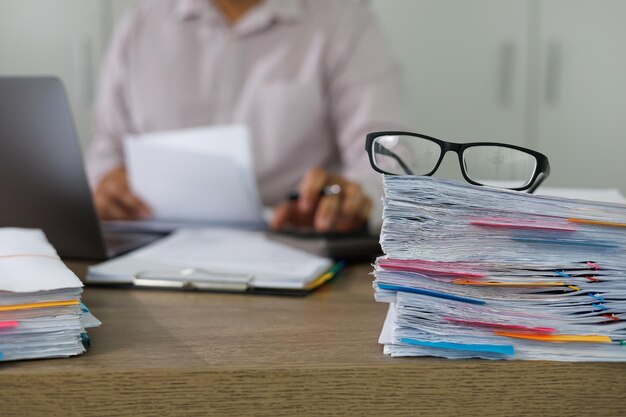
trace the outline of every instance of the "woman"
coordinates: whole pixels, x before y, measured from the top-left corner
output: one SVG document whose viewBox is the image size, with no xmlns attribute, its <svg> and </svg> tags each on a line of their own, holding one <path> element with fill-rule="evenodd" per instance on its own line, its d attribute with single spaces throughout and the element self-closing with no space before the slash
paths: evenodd
<svg viewBox="0 0 626 417">
<path fill-rule="evenodd" d="M 376 130 L 405 129 L 398 68 L 386 52 L 378 27 L 365 7 L 342 0 L 152 0 L 144 3 L 126 19 L 114 36 L 103 73 L 96 111 L 94 137 L 89 160 L 89 169 L 97 207 L 102 219 L 134 219 L 150 216 L 150 209 L 130 192 L 123 163 L 122 141 L 127 134 L 229 123 L 243 123 L 251 127 L 256 172 L 262 199 L 266 205 L 276 205 L 272 226 L 277 229 L 287 226 L 312 226 L 319 232 L 336 231 L 345 232 L 361 228 L 368 219 L 378 187 L 372 182 L 366 154 L 363 148 L 365 133 Z M 320 193 L 324 186 L 340 185 L 341 197 Z M 283 201 L 285 194 L 294 188 L 300 192 L 297 203 Z"/>
</svg>

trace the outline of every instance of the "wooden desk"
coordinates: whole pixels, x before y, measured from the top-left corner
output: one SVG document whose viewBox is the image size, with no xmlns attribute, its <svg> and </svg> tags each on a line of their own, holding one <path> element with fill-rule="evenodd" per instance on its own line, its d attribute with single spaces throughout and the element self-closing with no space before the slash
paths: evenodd
<svg viewBox="0 0 626 417">
<path fill-rule="evenodd" d="M 197 416 L 249 415 L 286 416 L 331 415 L 335 416 L 440 415 L 523 416 L 576 415 L 626 416 L 626 364 L 531 362 L 454 361 L 430 358 L 408 358 L 394 359 L 384 356 L 377 342 L 387 305 L 374 303 L 369 265 L 349 267 L 339 279 L 306 298 L 86 288 L 83 298 L 104 326 L 90 331 L 93 346 L 86 355 L 70 359 L 5 363 L 0 366 L 0 416 L 52 415 L 111 416 L 125 415 L 146 416 L 166 415 Z"/>
</svg>

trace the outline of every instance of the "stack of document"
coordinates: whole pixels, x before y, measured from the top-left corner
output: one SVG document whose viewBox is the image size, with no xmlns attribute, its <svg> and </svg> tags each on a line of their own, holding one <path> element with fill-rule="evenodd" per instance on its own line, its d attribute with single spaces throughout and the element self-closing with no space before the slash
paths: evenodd
<svg viewBox="0 0 626 417">
<path fill-rule="evenodd" d="M 82 283 L 63 263 L 41 230 L 9 228 L 0 228 L 0 360 L 5 361 L 40 358 L 65 357 L 81 354 L 86 350 L 84 346 L 89 340 L 84 329 L 102 324 L 81 304 Z"/>
<path fill-rule="evenodd" d="M 381 244 L 385 255 L 376 261 L 374 286 L 377 300 L 391 303 L 380 340 L 385 345 L 384 352 L 393 356 L 439 356 L 453 358 L 515 359 L 585 361 L 626 361 L 626 205 L 541 196 L 475 186 L 425 177 L 389 177 L 384 178 L 385 194 Z"/>
</svg>

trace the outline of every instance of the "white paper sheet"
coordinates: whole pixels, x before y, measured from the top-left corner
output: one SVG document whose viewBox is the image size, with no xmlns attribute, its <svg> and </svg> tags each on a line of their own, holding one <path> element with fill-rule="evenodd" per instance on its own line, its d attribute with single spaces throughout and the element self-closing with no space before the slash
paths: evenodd
<svg viewBox="0 0 626 417">
<path fill-rule="evenodd" d="M 555 187 L 542 185 L 533 193 L 536 195 L 550 196 L 573 199 L 622 204 L 626 204 L 626 197 L 623 196 L 617 188 L 591 188 L 569 187 Z M 516 187 L 517 183 L 509 181 L 489 181 L 493 186 L 497 186 L 501 188 Z"/>
<path fill-rule="evenodd" d="M 35 229 L 0 228 L 0 291 L 16 292 L 20 293 L 52 290 L 70 288 L 79 288 L 84 286 L 72 271 L 68 269 L 58 256 L 55 250 L 48 242 L 43 232 Z"/>
<path fill-rule="evenodd" d="M 262 209 L 255 179 L 250 146 L 250 134 L 244 126 L 220 126 L 208 128 L 152 133 L 128 138 L 125 142 L 125 153 L 130 185 L 134 192 L 150 206 L 157 220 L 178 220 L 202 222 L 257 223 L 263 222 Z"/>
<path fill-rule="evenodd" d="M 538 195 L 542 195 L 566 198 L 613 203 L 622 204 L 626 204 L 626 197 L 623 196 L 618 189 L 611 188 L 607 189 L 597 188 L 581 188 L 547 187 L 539 187 L 535 193 Z"/>
</svg>

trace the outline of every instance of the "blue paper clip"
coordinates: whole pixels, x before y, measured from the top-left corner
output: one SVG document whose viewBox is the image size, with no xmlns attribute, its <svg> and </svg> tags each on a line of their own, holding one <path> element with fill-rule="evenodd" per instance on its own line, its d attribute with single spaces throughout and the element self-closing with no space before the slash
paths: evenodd
<svg viewBox="0 0 626 417">
<path fill-rule="evenodd" d="M 444 342 L 435 342 L 405 338 L 401 338 L 400 342 L 412 345 L 432 348 L 436 348 L 456 350 L 471 352 L 478 352 L 491 353 L 505 355 L 514 355 L 514 349 L 512 345 L 501 345 L 479 344 L 468 344 Z"/>
<path fill-rule="evenodd" d="M 596 300 L 601 301 L 605 301 L 605 299 L 597 293 L 597 294 L 588 293 L 586 294 Z"/>
<path fill-rule="evenodd" d="M 619 244 L 590 240 L 559 239 L 549 239 L 533 237 L 519 237 L 513 236 L 511 240 L 527 243 L 531 243 L 556 245 L 577 246 L 592 247 L 602 249 L 613 249 L 620 248 Z"/>
<path fill-rule="evenodd" d="M 462 302 L 466 303 L 482 305 L 486 304 L 486 302 L 482 300 L 458 296 L 451 294 L 428 290 L 394 285 L 387 284 L 381 283 L 377 283 L 378 287 L 384 290 L 402 292 L 411 293 L 429 296 L 439 298 Z"/>
</svg>

